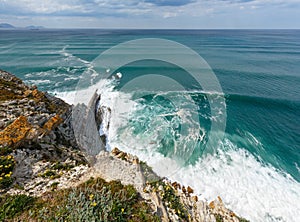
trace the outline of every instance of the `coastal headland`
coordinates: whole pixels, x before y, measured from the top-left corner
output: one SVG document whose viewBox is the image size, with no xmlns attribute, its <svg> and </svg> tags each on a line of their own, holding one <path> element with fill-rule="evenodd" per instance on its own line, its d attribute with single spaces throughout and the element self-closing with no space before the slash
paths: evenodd
<svg viewBox="0 0 300 222">
<path fill-rule="evenodd" d="M 210 202 L 201 199 L 195 194 L 193 188 L 165 178 L 161 178 L 144 162 L 140 161 L 137 157 L 122 151 L 122 147 L 115 148 L 110 152 L 105 151 L 105 138 L 99 136 L 97 129 L 91 128 L 86 129 L 82 126 L 93 124 L 97 127 L 101 121 L 101 112 L 95 110 L 95 102 L 87 107 L 81 103 L 74 107 L 55 97 L 45 92 L 39 91 L 36 86 L 27 86 L 22 80 L 7 72 L 0 69 L 0 221 L 145 221 L 247 221 L 226 208 L 220 196 Z M 72 112 L 86 113 L 82 119 L 77 119 L 78 125 L 75 129 L 71 122 Z M 94 102 L 102 98 L 96 96 Z M 82 133 L 82 137 L 77 136 Z"/>
</svg>

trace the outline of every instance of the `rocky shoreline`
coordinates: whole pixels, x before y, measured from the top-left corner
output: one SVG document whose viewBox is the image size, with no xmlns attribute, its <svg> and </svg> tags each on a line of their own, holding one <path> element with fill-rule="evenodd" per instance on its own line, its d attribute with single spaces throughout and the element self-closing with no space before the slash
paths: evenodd
<svg viewBox="0 0 300 222">
<path fill-rule="evenodd" d="M 109 184 L 119 180 L 123 186 L 119 186 L 120 191 L 131 186 L 135 189 L 138 195 L 132 205 L 139 204 L 143 207 L 128 209 L 122 206 L 119 213 L 124 217 L 115 217 L 115 221 L 248 221 L 239 217 L 225 207 L 220 197 L 210 203 L 200 200 L 193 192 L 193 188 L 183 186 L 176 182 L 163 178 L 158 177 L 146 163 L 140 162 L 138 158 L 115 148 L 110 153 L 104 150 L 105 138 L 98 134 L 97 127 L 101 121 L 101 115 L 95 111 L 96 102 L 101 98 L 96 95 L 89 106 L 81 104 L 74 107 L 57 98 L 39 90 L 34 86 L 27 86 L 19 79 L 10 73 L 0 70 L 0 152 L 1 158 L 0 171 L 0 220 L 9 221 L 41 221 L 38 213 L 42 209 L 50 209 L 44 201 L 42 208 L 34 207 L 48 196 L 54 195 L 64 191 L 70 192 L 93 178 L 103 178 L 107 187 L 115 187 Z M 7 200 L 21 196 L 36 198 L 35 205 L 20 212 L 8 214 Z M 82 114 L 83 118 L 79 118 L 76 126 L 72 125 L 72 113 Z M 97 202 L 91 202 L 91 208 L 99 213 L 106 211 L 98 207 Z M 72 222 L 66 211 L 61 218 Z M 96 221 L 108 221 L 102 214 Z M 97 193 L 92 193 L 93 197 L 89 196 L 85 201 L 91 201 Z M 113 208 L 108 213 L 115 216 Z M 115 188 L 107 192 L 115 192 Z M 142 214 L 138 209 L 144 209 Z M 63 201 L 70 200 L 66 197 Z M 49 218 L 45 221 L 53 221 Z"/>
</svg>

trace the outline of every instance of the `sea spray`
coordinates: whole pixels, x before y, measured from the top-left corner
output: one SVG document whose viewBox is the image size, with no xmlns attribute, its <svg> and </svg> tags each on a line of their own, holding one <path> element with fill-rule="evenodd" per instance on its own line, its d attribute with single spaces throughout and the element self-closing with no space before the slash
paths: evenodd
<svg viewBox="0 0 300 222">
<path fill-rule="evenodd" d="M 298 221 L 297 215 L 300 210 L 296 203 L 300 198 L 300 184 L 296 181 L 288 174 L 273 167 L 252 154 L 244 148 L 237 145 L 242 140 L 245 144 L 254 143 L 258 146 L 262 143 L 249 132 L 245 132 L 244 137 L 227 134 L 225 139 L 220 145 L 215 153 L 200 156 L 194 164 L 183 166 L 175 160 L 165 156 L 157 150 L 160 142 L 151 137 L 138 139 L 146 135 L 141 132 L 132 137 L 131 130 L 125 127 L 133 127 L 128 124 L 128 116 L 138 119 L 142 117 L 138 115 L 138 107 L 142 106 L 136 101 L 131 100 L 132 95 L 119 92 L 114 90 L 115 83 L 111 81 L 106 81 L 98 92 L 101 93 L 101 106 L 110 107 L 111 111 L 111 115 L 104 121 L 109 121 L 109 128 L 102 129 L 107 136 L 107 149 L 118 147 L 124 151 L 137 155 L 142 161 L 146 161 L 161 177 L 167 176 L 172 180 L 177 181 L 183 184 L 192 186 L 201 199 L 210 201 L 220 195 L 227 206 L 238 214 L 253 221 Z M 70 100 L 75 94 L 75 92 L 58 94 L 63 98 Z M 147 149 L 140 149 L 145 146 L 145 140 L 149 140 L 146 144 Z M 156 129 L 152 128 L 152 134 L 155 134 Z M 154 114 L 147 113 L 150 116 L 156 115 Z M 150 131 L 147 135 L 151 135 Z"/>
</svg>

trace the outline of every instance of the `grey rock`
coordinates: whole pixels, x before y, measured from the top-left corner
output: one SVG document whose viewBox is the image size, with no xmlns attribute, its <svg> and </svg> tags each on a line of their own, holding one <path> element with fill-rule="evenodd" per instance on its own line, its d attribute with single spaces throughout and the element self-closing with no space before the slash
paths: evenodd
<svg viewBox="0 0 300 222">
<path fill-rule="evenodd" d="M 97 155 L 101 150 L 105 150 L 105 145 L 102 141 L 99 134 L 97 129 L 95 113 L 96 108 L 96 104 L 99 99 L 99 95 L 95 92 L 87 107 L 85 104 L 80 104 L 76 105 L 73 109 L 72 116 L 72 124 L 76 140 L 80 148 L 85 151 L 88 155 L 93 156 Z"/>
</svg>

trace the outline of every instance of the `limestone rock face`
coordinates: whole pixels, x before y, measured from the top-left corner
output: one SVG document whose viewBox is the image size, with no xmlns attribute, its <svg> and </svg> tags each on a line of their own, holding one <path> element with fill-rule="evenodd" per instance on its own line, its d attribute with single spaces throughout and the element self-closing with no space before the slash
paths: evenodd
<svg viewBox="0 0 300 222">
<path fill-rule="evenodd" d="M 68 104 L 61 100 L 44 92 L 39 91 L 35 86 L 28 86 L 15 76 L 7 72 L 0 70 L 0 149 L 4 149 L 8 148 L 12 150 L 12 153 L 17 163 L 13 176 L 16 178 L 16 182 L 23 181 L 31 178 L 32 172 L 32 166 L 39 161 L 65 161 L 69 159 L 79 162 L 86 162 L 85 157 L 79 152 L 71 122 L 72 111 L 72 107 Z M 79 153 L 73 152 L 75 149 Z"/>
<path fill-rule="evenodd" d="M 223 218 L 223 221 L 238 222 L 241 220 L 231 211 L 226 208 L 221 198 L 221 197 L 218 196 L 217 199 L 209 203 L 209 207 L 210 207 L 212 212 L 216 217 L 220 217 Z"/>
<path fill-rule="evenodd" d="M 36 87 L 31 87 L 24 84 L 20 79 L 9 73 L 0 70 L 0 131 L 0 146 L 12 146 L 13 148 L 28 147 L 34 148 L 32 146 L 46 142 L 53 142 L 53 144 L 59 144 L 76 146 L 76 143 L 71 125 L 69 116 L 71 116 L 72 107 L 63 101 L 48 94 L 37 90 Z"/>
<path fill-rule="evenodd" d="M 75 137 L 77 142 L 79 146 L 85 153 L 91 157 L 96 156 L 101 151 L 105 150 L 105 142 L 101 138 L 98 129 L 96 118 L 96 105 L 99 99 L 99 95 L 95 92 L 88 105 L 82 104 L 78 104 L 73 108 L 72 119 L 72 127 L 74 130 Z"/>
</svg>

